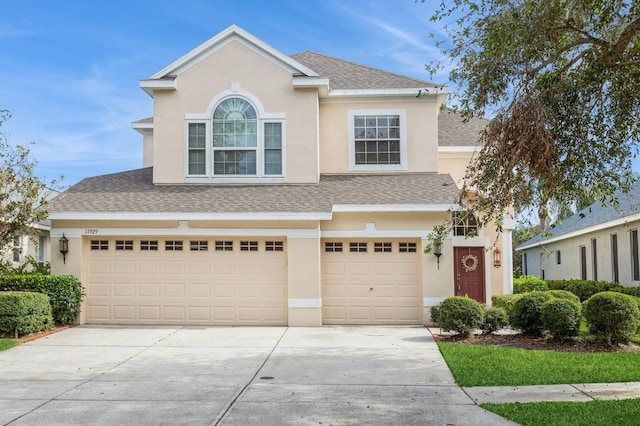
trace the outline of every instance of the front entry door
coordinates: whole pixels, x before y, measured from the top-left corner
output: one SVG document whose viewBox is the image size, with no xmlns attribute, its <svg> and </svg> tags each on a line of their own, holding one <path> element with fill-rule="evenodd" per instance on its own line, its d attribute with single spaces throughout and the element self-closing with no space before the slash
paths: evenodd
<svg viewBox="0 0 640 426">
<path fill-rule="evenodd" d="M 456 247 L 454 250 L 454 260 L 455 264 L 454 268 L 455 278 L 454 288 L 456 296 L 467 296 L 481 303 L 485 303 L 485 284 L 484 261 L 484 249 L 481 247 Z"/>
</svg>

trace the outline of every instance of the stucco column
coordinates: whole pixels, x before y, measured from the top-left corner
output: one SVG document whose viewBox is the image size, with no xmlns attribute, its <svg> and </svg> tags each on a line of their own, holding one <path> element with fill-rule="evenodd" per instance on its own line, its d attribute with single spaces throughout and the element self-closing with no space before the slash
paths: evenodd
<svg viewBox="0 0 640 426">
<path fill-rule="evenodd" d="M 505 217 L 503 221 L 502 245 L 501 250 L 502 256 L 503 278 L 503 294 L 513 294 L 513 272 L 512 233 L 515 228 L 515 220 Z"/>
<path fill-rule="evenodd" d="M 301 238 L 289 237 L 287 245 L 288 265 L 288 326 L 322 326 L 322 300 L 321 277 L 321 250 L 319 231 L 317 237 L 305 237 Z"/>
</svg>

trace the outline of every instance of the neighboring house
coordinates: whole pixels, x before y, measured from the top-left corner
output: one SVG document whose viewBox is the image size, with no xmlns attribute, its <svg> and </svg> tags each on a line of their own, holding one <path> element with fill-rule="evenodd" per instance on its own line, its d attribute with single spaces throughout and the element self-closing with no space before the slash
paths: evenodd
<svg viewBox="0 0 640 426">
<path fill-rule="evenodd" d="M 33 235 L 22 235 L 14 237 L 13 242 L 0 253 L 0 260 L 5 261 L 10 261 L 12 266 L 16 267 L 20 265 L 29 257 L 33 259 L 38 263 L 42 265 L 50 261 L 50 239 L 49 235 L 50 231 L 50 220 L 45 220 L 33 226 Z"/>
<path fill-rule="evenodd" d="M 551 226 L 547 233 L 537 236 L 516 248 L 523 253 L 523 274 L 532 275 L 551 280 L 568 279 L 579 279 L 617 282 L 625 286 L 640 285 L 640 270 L 638 232 L 640 225 L 640 183 L 636 183 L 627 193 L 616 193 L 617 205 L 610 203 L 604 206 L 599 201 L 557 224 Z"/>
<path fill-rule="evenodd" d="M 65 265 L 55 252 L 51 272 L 78 275 L 87 290 L 80 321 L 88 323 L 282 325 L 363 324 L 419 324 L 429 321 L 429 307 L 454 294 L 466 295 L 488 302 L 492 294 L 511 292 L 511 228 L 499 235 L 492 229 L 481 230 L 476 238 L 463 237 L 475 224 L 462 222 L 444 243 L 443 256 L 423 255 L 428 233 L 451 213 L 466 166 L 475 150 L 484 119 L 465 124 L 452 111 L 440 111 L 448 92 L 440 86 L 312 52 L 288 56 L 233 25 L 139 84 L 154 100 L 154 116 L 132 124 L 143 136 L 143 169 L 84 179 L 52 202 L 49 209 L 54 239 L 65 235 L 70 241 Z M 494 248 L 502 251 L 502 267 L 494 266 Z"/>
</svg>

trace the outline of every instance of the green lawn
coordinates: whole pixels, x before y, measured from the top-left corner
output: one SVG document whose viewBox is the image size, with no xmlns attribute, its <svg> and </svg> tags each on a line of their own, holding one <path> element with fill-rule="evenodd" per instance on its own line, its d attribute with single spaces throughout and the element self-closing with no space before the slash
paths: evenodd
<svg viewBox="0 0 640 426">
<path fill-rule="evenodd" d="M 16 346 L 19 344 L 19 341 L 14 339 L 10 339 L 0 338 L 0 351 L 6 350 Z"/>
<path fill-rule="evenodd" d="M 488 404 L 481 404 L 481 407 L 507 418 L 524 426 L 535 426 L 539 425 L 550 426 L 599 426 L 640 424 L 640 399 L 631 399 L 629 400 L 611 400 L 607 401 L 597 400 L 586 402 L 547 402 L 525 403 Z"/>
<path fill-rule="evenodd" d="M 605 353 L 575 353 L 507 348 L 497 346 L 448 343 L 440 342 L 439 347 L 459 386 L 504 386 L 587 383 L 602 383 L 640 381 L 640 353 L 619 352 Z"/>
</svg>

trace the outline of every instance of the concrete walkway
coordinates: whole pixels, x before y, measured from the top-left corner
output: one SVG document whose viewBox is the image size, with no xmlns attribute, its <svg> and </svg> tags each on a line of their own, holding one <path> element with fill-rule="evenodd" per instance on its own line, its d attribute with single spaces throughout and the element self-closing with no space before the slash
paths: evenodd
<svg viewBox="0 0 640 426">
<path fill-rule="evenodd" d="M 261 327 L 118 327 L 79 326 L 0 352 L 0 424 L 25 425 L 72 425 L 76 424 L 109 425 L 187 424 L 218 425 L 343 425 L 365 424 L 388 425 L 509 425 L 513 423 L 480 408 L 454 381 L 430 333 L 423 327 L 327 327 L 307 328 Z"/>
</svg>

